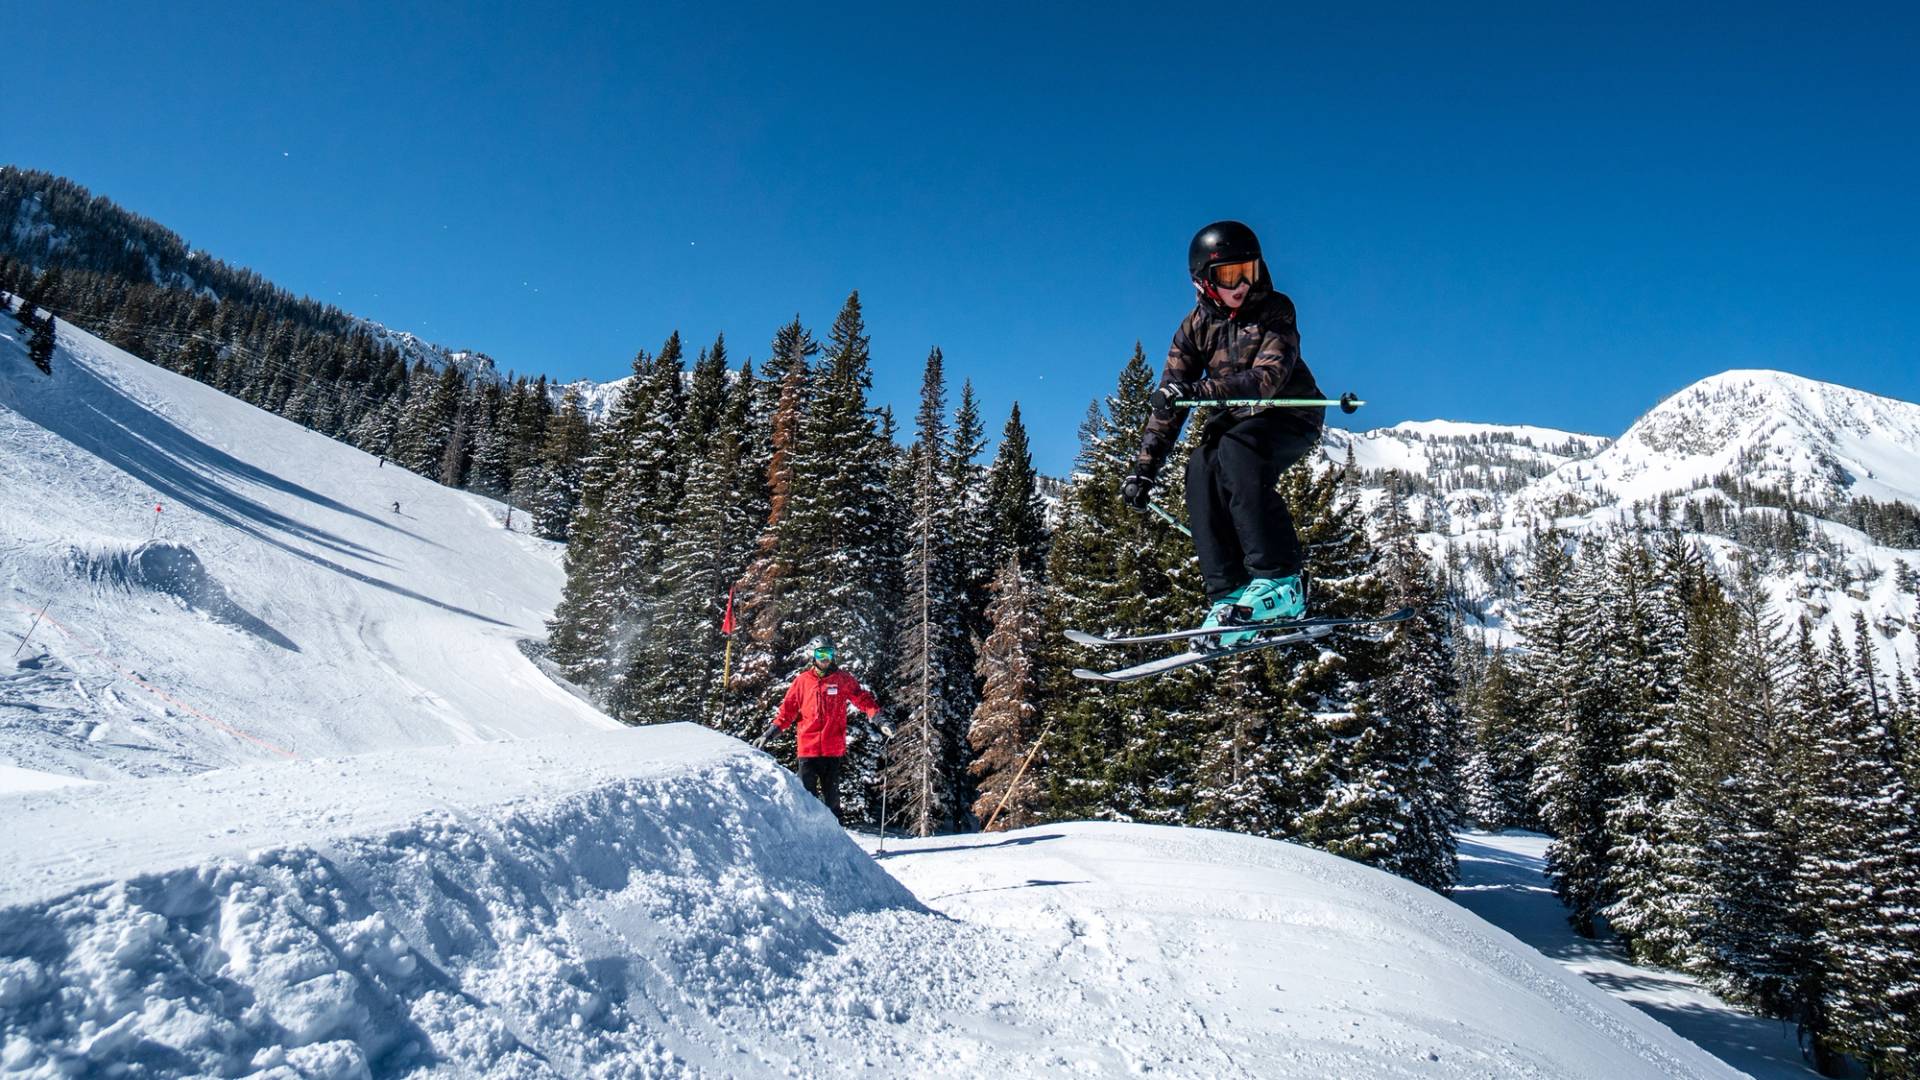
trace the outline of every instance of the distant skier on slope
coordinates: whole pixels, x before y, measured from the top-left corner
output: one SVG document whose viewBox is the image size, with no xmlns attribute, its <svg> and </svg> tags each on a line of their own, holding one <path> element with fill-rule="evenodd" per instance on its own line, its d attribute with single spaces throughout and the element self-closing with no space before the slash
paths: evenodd
<svg viewBox="0 0 1920 1080">
<path fill-rule="evenodd" d="M 1218 410 L 1208 421 L 1186 471 L 1186 505 L 1210 607 L 1203 627 L 1248 625 L 1250 629 L 1197 639 L 1196 644 L 1227 648 L 1255 638 L 1259 623 L 1301 619 L 1307 609 L 1301 547 L 1287 507 L 1276 486 L 1281 474 L 1312 451 L 1321 435 L 1325 409 L 1240 406 Z M 1137 461 L 1120 488 L 1123 502 L 1137 510 L 1147 510 L 1153 485 L 1186 420 L 1188 409 L 1177 402 L 1322 397 L 1313 375 L 1301 357 L 1293 302 L 1273 289 L 1256 234 L 1238 221 L 1221 221 L 1204 227 L 1189 244 L 1189 272 L 1199 301 L 1174 334 L 1160 386 L 1154 391 Z"/>
<path fill-rule="evenodd" d="M 810 666 L 798 675 L 785 695 L 772 724 L 782 730 L 795 727 L 800 778 L 806 790 L 820 799 L 843 825 L 839 788 L 846 751 L 847 708 L 855 707 L 877 722 L 881 710 L 877 699 L 851 675 L 837 668 L 837 653 L 830 639 L 823 636 L 813 641 Z M 883 736 L 891 735 L 891 729 L 882 723 L 878 726 Z"/>
</svg>

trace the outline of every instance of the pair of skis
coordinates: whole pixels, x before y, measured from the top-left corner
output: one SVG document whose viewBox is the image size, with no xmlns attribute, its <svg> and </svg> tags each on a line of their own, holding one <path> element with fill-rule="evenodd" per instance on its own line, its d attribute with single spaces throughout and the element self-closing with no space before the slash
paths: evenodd
<svg viewBox="0 0 1920 1080">
<path fill-rule="evenodd" d="M 1350 626 L 1391 624 L 1410 618 L 1414 613 L 1413 608 L 1403 608 L 1390 614 L 1378 617 L 1318 618 L 1203 629 L 1189 629 L 1146 635 L 1108 637 L 1077 630 L 1065 631 L 1069 640 L 1085 646 L 1104 648 L 1199 640 L 1255 629 L 1262 636 L 1233 646 L 1190 650 L 1116 670 L 1102 671 L 1080 668 L 1073 670 L 1074 677 L 1095 682 L 1118 683 L 1149 677 L 1216 660 L 1324 637 L 1337 629 Z"/>
</svg>

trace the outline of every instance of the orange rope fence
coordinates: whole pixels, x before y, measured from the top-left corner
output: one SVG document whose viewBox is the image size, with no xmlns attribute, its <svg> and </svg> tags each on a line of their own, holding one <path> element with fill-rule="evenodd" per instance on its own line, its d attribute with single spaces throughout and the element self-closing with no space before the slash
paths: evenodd
<svg viewBox="0 0 1920 1080">
<path fill-rule="evenodd" d="M 300 755 L 223 722 L 203 711 L 178 699 L 129 670 L 84 640 L 74 631 L 55 618 L 42 612 L 42 620 L 58 629 L 80 648 L 111 667 L 124 678 L 154 695 L 175 708 L 200 719 L 219 730 L 239 739 L 252 743 L 282 757 L 299 761 Z M 25 611 L 32 614 L 36 609 L 15 604 Z"/>
</svg>

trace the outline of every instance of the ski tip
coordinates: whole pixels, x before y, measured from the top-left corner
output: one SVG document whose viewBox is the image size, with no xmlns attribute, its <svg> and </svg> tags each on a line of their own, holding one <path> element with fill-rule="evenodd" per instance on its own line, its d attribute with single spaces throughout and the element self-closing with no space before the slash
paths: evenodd
<svg viewBox="0 0 1920 1080">
<path fill-rule="evenodd" d="M 1067 629 L 1064 633 L 1067 639 L 1077 644 L 1097 646 L 1106 644 L 1106 640 L 1100 636 L 1076 629 Z"/>
<path fill-rule="evenodd" d="M 1098 682 L 1115 682 L 1105 673 L 1083 668 L 1077 668 L 1072 671 L 1073 676 L 1079 679 Z"/>
<path fill-rule="evenodd" d="M 1404 607 L 1378 620 L 1382 622 L 1399 622 L 1411 618 L 1415 613 L 1414 607 Z"/>
</svg>

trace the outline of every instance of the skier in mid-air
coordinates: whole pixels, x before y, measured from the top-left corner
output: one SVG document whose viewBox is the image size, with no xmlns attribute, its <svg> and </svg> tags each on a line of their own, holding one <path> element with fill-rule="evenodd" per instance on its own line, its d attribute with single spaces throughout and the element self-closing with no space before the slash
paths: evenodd
<svg viewBox="0 0 1920 1080">
<path fill-rule="evenodd" d="M 1195 641 L 1204 647 L 1229 648 L 1254 638 L 1261 623 L 1301 619 L 1307 611 L 1302 552 L 1288 509 L 1276 486 L 1281 473 L 1311 452 L 1321 435 L 1325 408 L 1242 406 L 1218 408 L 1207 422 L 1186 469 L 1186 506 L 1210 608 L 1203 627 L 1248 626 Z M 1153 485 L 1186 420 L 1188 407 L 1179 403 L 1279 398 L 1318 399 L 1323 396 L 1300 354 L 1294 304 L 1274 288 L 1255 233 L 1238 221 L 1221 221 L 1204 227 L 1190 243 L 1188 267 L 1199 300 L 1175 332 L 1159 387 L 1154 391 L 1138 457 L 1121 487 L 1121 499 L 1136 510 L 1147 510 Z"/>
</svg>

